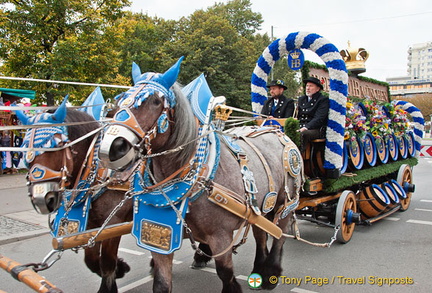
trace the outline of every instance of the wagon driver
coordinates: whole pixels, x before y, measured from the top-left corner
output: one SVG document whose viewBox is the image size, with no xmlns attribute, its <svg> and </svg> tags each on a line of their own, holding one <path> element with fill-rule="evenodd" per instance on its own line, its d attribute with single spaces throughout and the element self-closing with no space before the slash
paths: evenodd
<svg viewBox="0 0 432 293">
<path fill-rule="evenodd" d="M 309 77 L 303 81 L 306 95 L 302 96 L 298 99 L 298 115 L 300 127 L 301 139 L 301 151 L 304 152 L 308 143 L 312 140 L 325 137 L 325 131 L 327 123 L 329 108 L 329 98 L 322 94 L 323 86 L 320 81 L 320 80 L 314 77 Z"/>
<path fill-rule="evenodd" d="M 266 87 L 269 88 L 270 98 L 266 100 L 262 109 L 261 114 L 266 115 L 271 117 L 268 118 L 285 118 L 292 117 L 294 112 L 294 103 L 293 99 L 285 97 L 283 93 L 287 88 L 282 80 L 274 80 Z"/>
</svg>

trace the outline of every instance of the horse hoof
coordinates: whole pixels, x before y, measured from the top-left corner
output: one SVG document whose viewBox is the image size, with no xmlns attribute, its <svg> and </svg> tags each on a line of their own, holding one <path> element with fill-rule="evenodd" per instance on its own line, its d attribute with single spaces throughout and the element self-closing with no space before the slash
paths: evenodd
<svg viewBox="0 0 432 293">
<path fill-rule="evenodd" d="M 207 263 L 203 261 L 196 261 L 194 260 L 191 266 L 192 269 L 201 269 L 207 267 Z"/>
</svg>

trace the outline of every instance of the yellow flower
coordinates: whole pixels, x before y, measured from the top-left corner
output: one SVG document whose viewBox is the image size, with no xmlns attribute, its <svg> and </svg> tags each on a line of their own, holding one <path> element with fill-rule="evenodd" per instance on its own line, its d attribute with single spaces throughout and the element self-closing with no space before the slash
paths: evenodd
<svg viewBox="0 0 432 293">
<path fill-rule="evenodd" d="M 350 136 L 349 132 L 345 132 L 344 139 L 344 140 L 348 140 L 350 137 Z"/>
</svg>

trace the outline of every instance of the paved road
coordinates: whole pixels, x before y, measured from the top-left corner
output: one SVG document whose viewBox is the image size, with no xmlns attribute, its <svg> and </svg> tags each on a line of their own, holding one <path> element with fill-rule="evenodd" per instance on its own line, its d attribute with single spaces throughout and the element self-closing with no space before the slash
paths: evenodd
<svg viewBox="0 0 432 293">
<path fill-rule="evenodd" d="M 432 171 L 432 158 L 421 158 L 418 165 L 414 168 L 414 179 L 417 187 L 409 211 L 399 212 L 368 227 L 364 226 L 356 227 L 352 240 L 346 245 L 335 243 L 330 249 L 314 247 L 294 240 L 288 240 L 284 246 L 283 267 L 286 278 L 280 279 L 280 284 L 273 292 L 278 293 L 287 292 L 318 293 L 335 292 L 429 292 L 432 285 L 430 270 L 432 266 L 432 195 L 430 191 L 430 175 Z M 66 251 L 59 262 L 41 274 L 66 292 L 96 292 L 99 284 L 99 277 L 89 271 L 84 264 L 82 250 L 77 253 Z M 189 268 L 193 253 L 187 240 L 176 254 L 173 267 L 174 277 L 174 292 L 220 292 L 221 284 L 215 273 L 214 261 L 210 263 L 208 269 L 197 271 Z M 119 256 L 125 259 L 131 266 L 131 271 L 122 279 L 118 280 L 119 290 L 126 293 L 151 292 L 152 279 L 149 273 L 149 253 L 137 247 L 134 238 L 129 235 L 122 238 Z M 50 250 L 51 236 L 44 234 L 47 230 L 41 224 L 31 221 L 27 223 L 41 229 L 33 234 L 41 236 L 0 244 L 0 253 L 22 263 L 41 261 Z M 25 217 L 31 214 L 28 210 L 31 206 L 27 197 L 24 182 L 20 187 L 0 189 L 0 214 L 14 220 L 26 223 Z M 253 237 L 250 237 L 246 244 L 239 248 L 239 254 L 234 257 L 236 275 L 245 293 L 250 291 L 246 279 L 252 269 L 254 249 Z M 304 238 L 316 242 L 327 242 L 333 234 L 332 229 L 301 221 L 300 230 Z M 0 270 L 0 290 L 12 293 L 33 292 L 4 272 Z M 388 285 L 391 280 L 414 282 L 409 285 Z M 10 183 L 14 180 L 24 180 L 23 176 L 12 174 L 5 184 Z M 46 222 L 46 216 L 40 216 L 42 222 Z M 3 213 L 4 203 L 8 214 Z M 322 284 L 327 280 L 334 284 Z M 354 286 L 353 282 L 365 282 Z"/>
</svg>

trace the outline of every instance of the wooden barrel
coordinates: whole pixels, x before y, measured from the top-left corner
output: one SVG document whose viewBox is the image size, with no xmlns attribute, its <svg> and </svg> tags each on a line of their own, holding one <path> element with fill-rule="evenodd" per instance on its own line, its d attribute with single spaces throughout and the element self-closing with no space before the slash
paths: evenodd
<svg viewBox="0 0 432 293">
<path fill-rule="evenodd" d="M 345 173 L 348 167 L 349 155 L 348 151 L 349 145 L 349 144 L 348 140 L 346 140 L 343 145 L 342 160 L 341 174 Z"/>
<path fill-rule="evenodd" d="M 384 182 L 381 187 L 385 191 L 389 198 L 390 202 L 389 206 L 388 204 L 388 209 L 391 209 L 397 206 L 400 202 L 400 200 L 398 194 L 394 188 L 393 187 L 391 183 L 387 182 Z"/>
<path fill-rule="evenodd" d="M 408 155 L 408 144 L 406 139 L 405 136 L 402 136 L 397 138 L 397 142 L 399 151 L 399 153 L 402 159 L 406 159 Z"/>
<path fill-rule="evenodd" d="M 399 153 L 396 136 L 393 134 L 391 134 L 386 136 L 385 135 L 386 145 L 389 153 L 389 157 L 394 161 L 396 161 L 398 158 Z"/>
<path fill-rule="evenodd" d="M 385 164 L 388 162 L 389 156 L 389 152 L 385 141 L 383 137 L 377 137 L 376 139 L 375 137 L 375 142 L 378 158 L 380 163 Z"/>
<path fill-rule="evenodd" d="M 363 148 L 365 155 L 365 161 L 367 162 L 369 166 L 375 166 L 375 165 L 377 161 L 377 150 L 375 144 L 375 139 L 371 133 L 366 133 L 366 134 L 362 141 L 363 143 Z"/>
<path fill-rule="evenodd" d="M 385 211 L 390 202 L 389 198 L 384 190 L 376 184 L 372 184 L 360 192 L 358 201 L 362 219 L 366 219 L 373 218 L 377 216 L 384 211 Z"/>
<path fill-rule="evenodd" d="M 356 135 L 354 140 L 350 139 L 348 143 L 349 164 L 350 168 L 354 170 L 360 170 L 363 166 L 364 162 L 364 158 L 363 145 L 360 141 L 360 140 Z"/>
<path fill-rule="evenodd" d="M 392 179 L 389 182 L 390 184 L 393 188 L 397 194 L 400 200 L 406 199 L 407 197 L 407 195 L 404 189 L 403 188 L 396 180 Z"/>
<path fill-rule="evenodd" d="M 416 152 L 415 143 L 414 133 L 411 131 L 409 131 L 405 136 L 407 144 L 408 150 L 408 156 L 413 157 L 415 157 Z"/>
</svg>

